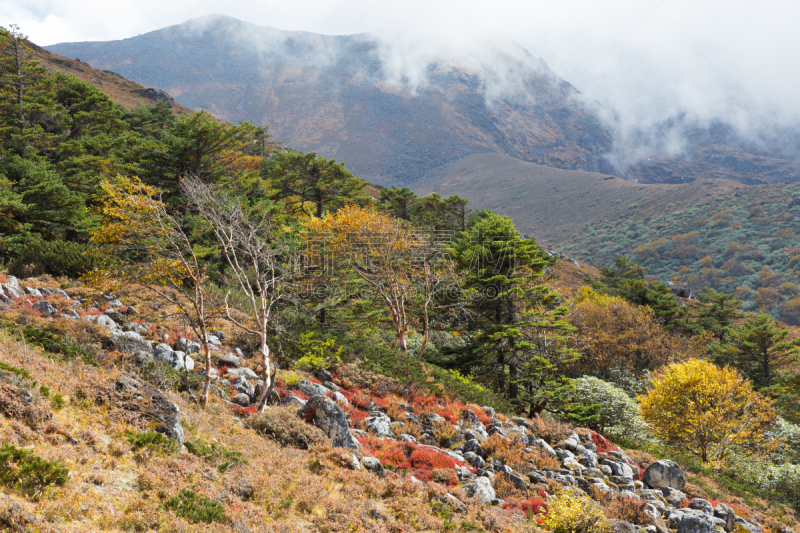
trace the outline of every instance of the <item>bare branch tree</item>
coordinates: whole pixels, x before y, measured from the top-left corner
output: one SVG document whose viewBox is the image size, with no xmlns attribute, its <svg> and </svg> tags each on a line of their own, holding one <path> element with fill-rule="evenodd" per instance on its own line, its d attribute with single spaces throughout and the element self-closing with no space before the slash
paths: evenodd
<svg viewBox="0 0 800 533">
<path fill-rule="evenodd" d="M 244 321 L 234 316 L 229 305 L 230 289 L 225 296 L 225 310 L 228 320 L 242 330 L 258 337 L 264 372 L 264 384 L 258 404 L 258 410 L 264 410 L 274 385 L 270 364 L 269 336 L 278 303 L 290 297 L 294 274 L 297 270 L 297 255 L 288 239 L 277 238 L 282 229 L 275 222 L 271 210 L 246 209 L 242 202 L 223 188 L 205 183 L 196 177 L 187 177 L 182 182 L 182 190 L 199 214 L 210 226 L 227 262 L 231 278 L 249 302 L 249 321 Z"/>
</svg>

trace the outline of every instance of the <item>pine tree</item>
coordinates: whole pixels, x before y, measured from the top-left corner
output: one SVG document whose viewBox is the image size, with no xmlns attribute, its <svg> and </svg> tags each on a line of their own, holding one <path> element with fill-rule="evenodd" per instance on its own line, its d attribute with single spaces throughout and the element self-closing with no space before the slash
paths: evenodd
<svg viewBox="0 0 800 533">
<path fill-rule="evenodd" d="M 417 196 L 407 187 L 399 188 L 394 186 L 390 189 L 386 189 L 381 192 L 380 204 L 384 209 L 395 217 L 407 221 L 411 221 L 417 207 Z"/>
<path fill-rule="evenodd" d="M 464 278 L 464 292 L 472 319 L 464 326 L 471 342 L 457 356 L 453 364 L 467 371 L 474 371 L 494 381 L 495 387 L 522 411 L 535 414 L 562 402 L 570 386 L 569 381 L 563 374 L 564 366 L 577 357 L 577 352 L 565 348 L 564 335 L 572 328 L 562 319 L 568 310 L 558 304 L 558 295 L 543 284 L 537 283 L 551 259 L 537 246 L 535 240 L 522 238 L 509 218 L 481 211 L 465 234 L 456 239 L 450 252 Z"/>
<path fill-rule="evenodd" d="M 719 346 L 717 350 L 717 357 L 720 362 L 732 365 L 751 378 L 757 387 L 766 387 L 772 384 L 779 370 L 786 368 L 790 363 L 799 359 L 798 350 L 800 342 L 789 340 L 789 331 L 779 327 L 771 316 L 765 313 L 759 313 L 747 319 L 744 324 L 731 330 L 727 342 Z"/>
<path fill-rule="evenodd" d="M 275 190 L 270 199 L 283 203 L 289 212 L 295 215 L 322 217 L 326 212 L 340 208 L 349 203 L 363 204 L 371 201 L 364 192 L 365 182 L 355 176 L 341 163 L 318 156 L 314 153 L 302 153 L 294 150 L 278 151 L 266 165 L 266 178 L 269 185 Z"/>
<path fill-rule="evenodd" d="M 54 143 L 58 132 L 62 131 L 66 119 L 61 108 L 55 103 L 54 80 L 39 63 L 33 59 L 33 52 L 24 42 L 27 37 L 19 32 L 18 28 L 12 25 L 10 29 L 0 28 L 0 141 L 5 149 L 22 157 L 31 158 L 46 152 Z"/>
<path fill-rule="evenodd" d="M 706 304 L 697 314 L 697 321 L 699 326 L 703 329 L 712 333 L 721 343 L 724 342 L 733 319 L 738 315 L 738 309 L 743 301 L 736 299 L 734 293 L 720 293 L 711 288 L 707 288 L 700 296 Z"/>
</svg>

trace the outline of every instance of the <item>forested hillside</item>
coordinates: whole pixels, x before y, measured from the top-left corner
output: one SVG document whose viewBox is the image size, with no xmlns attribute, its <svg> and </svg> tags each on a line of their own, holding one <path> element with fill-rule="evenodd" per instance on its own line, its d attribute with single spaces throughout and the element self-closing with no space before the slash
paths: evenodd
<svg viewBox="0 0 800 533">
<path fill-rule="evenodd" d="M 534 235 L 545 245 L 597 266 L 611 267 L 617 255 L 631 255 L 647 269 L 646 276 L 657 280 L 688 283 L 697 294 L 706 288 L 736 293 L 746 310 L 768 312 L 776 318 L 794 325 L 800 324 L 800 311 L 797 236 L 800 232 L 800 188 L 795 184 L 745 186 L 732 181 L 707 179 L 685 184 L 644 184 L 623 180 L 610 175 L 554 169 L 492 154 L 483 154 L 471 157 L 447 167 L 436 177 L 414 186 L 420 194 L 440 193 L 446 195 L 456 194 L 470 200 L 475 207 L 486 208 L 511 217 L 522 231 Z"/>
<path fill-rule="evenodd" d="M 649 278 L 638 260 L 620 254 L 602 271 L 563 260 L 517 229 L 512 219 L 452 195 L 417 195 L 408 188 L 371 186 L 337 161 L 275 143 L 265 126 L 220 121 L 205 112 L 176 116 L 164 103 L 124 108 L 88 82 L 40 66 L 16 28 L 0 31 L 0 421 L 0 528 L 12 531 L 286 531 L 647 533 L 786 533 L 800 529 L 800 334 L 767 314 L 744 312 L 735 293 L 707 290 L 695 301 L 686 292 Z M 751 224 L 776 214 L 758 205 L 749 212 Z"/>
</svg>

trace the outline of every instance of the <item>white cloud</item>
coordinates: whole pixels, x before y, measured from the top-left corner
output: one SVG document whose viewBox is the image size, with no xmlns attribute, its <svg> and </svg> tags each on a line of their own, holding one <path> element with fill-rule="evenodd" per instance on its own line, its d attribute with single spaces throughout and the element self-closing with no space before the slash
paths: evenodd
<svg viewBox="0 0 800 533">
<path fill-rule="evenodd" d="M 511 40 L 527 48 L 533 55 L 543 58 L 556 73 L 621 116 L 626 126 L 643 126 L 685 109 L 700 118 L 723 117 L 743 127 L 752 127 L 764 121 L 796 121 L 800 115 L 800 70 L 796 68 L 800 55 L 800 44 L 795 27 L 800 19 L 800 3 L 781 0 L 598 0 L 520 1 L 432 0 L 269 0 L 258 2 L 238 0 L 114 0 L 0 0 L 0 25 L 16 23 L 40 45 L 69 41 L 121 39 L 207 14 L 220 13 L 265 26 L 330 34 L 347 34 L 376 30 L 389 47 L 384 54 L 395 74 L 409 74 L 424 84 L 422 65 L 433 56 L 467 56 L 478 61 L 489 47 Z"/>
</svg>

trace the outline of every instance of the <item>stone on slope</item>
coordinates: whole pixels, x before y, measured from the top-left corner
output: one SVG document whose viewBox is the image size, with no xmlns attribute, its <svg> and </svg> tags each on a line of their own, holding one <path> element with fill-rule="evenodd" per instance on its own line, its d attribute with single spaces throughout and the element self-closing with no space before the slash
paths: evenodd
<svg viewBox="0 0 800 533">
<path fill-rule="evenodd" d="M 489 478 L 482 476 L 461 484 L 456 487 L 456 490 L 464 494 L 466 497 L 471 498 L 479 496 L 481 503 L 489 503 L 495 499 L 496 495 Z"/>
<path fill-rule="evenodd" d="M 653 463 L 647 468 L 642 476 L 642 481 L 651 488 L 663 488 L 667 487 L 681 490 L 685 484 L 685 475 L 677 464 L 670 460 L 660 460 Z"/>
<path fill-rule="evenodd" d="M 179 408 L 175 403 L 168 399 L 164 393 L 146 386 L 137 378 L 130 375 L 124 374 L 115 380 L 115 390 L 120 396 L 122 408 L 139 414 L 146 419 L 154 430 L 163 434 L 167 437 L 175 440 L 183 445 L 184 437 Z"/>
<path fill-rule="evenodd" d="M 346 415 L 336 404 L 333 400 L 325 396 L 318 394 L 312 397 L 298 412 L 298 416 L 312 422 L 318 427 L 324 431 L 331 440 L 333 446 L 354 449 L 359 449 L 359 443 L 352 435 L 348 426 Z"/>
<path fill-rule="evenodd" d="M 114 335 L 110 340 L 118 351 L 132 355 L 140 351 L 151 353 L 153 344 L 152 341 L 146 341 L 138 333 L 131 331 L 126 332 L 121 332 Z"/>
<path fill-rule="evenodd" d="M 297 389 L 305 394 L 310 397 L 318 394 L 321 395 L 325 395 L 329 390 L 323 386 L 319 384 L 306 380 L 301 380 L 297 385 Z"/>
<path fill-rule="evenodd" d="M 716 525 L 710 516 L 701 511 L 693 510 L 686 510 L 683 514 L 677 527 L 677 533 L 712 533 L 716 532 Z"/>
</svg>

